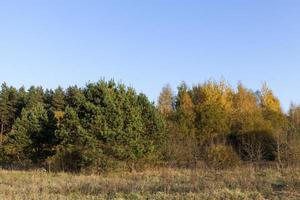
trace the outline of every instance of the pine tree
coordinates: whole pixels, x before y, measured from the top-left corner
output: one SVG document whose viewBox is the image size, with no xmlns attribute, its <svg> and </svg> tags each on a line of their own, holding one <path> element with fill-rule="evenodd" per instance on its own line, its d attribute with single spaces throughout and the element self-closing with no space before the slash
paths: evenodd
<svg viewBox="0 0 300 200">
<path fill-rule="evenodd" d="M 97 159 L 100 155 L 102 151 L 98 148 L 96 139 L 86 129 L 81 126 L 80 120 L 75 110 L 70 107 L 66 107 L 65 114 L 61 124 L 55 134 L 59 142 L 56 148 L 56 154 L 52 158 L 53 162 L 57 162 L 52 164 L 59 165 L 61 169 L 66 170 L 74 171 L 78 171 L 82 168 L 92 165 Z"/>
<path fill-rule="evenodd" d="M 51 153 L 51 144 L 54 139 L 54 135 L 53 128 L 50 127 L 47 111 L 44 108 L 42 103 L 38 103 L 35 107 L 29 110 L 24 108 L 19 119 L 17 119 L 13 127 L 11 132 L 9 133 L 5 142 L 5 152 L 14 160 L 18 162 L 28 161 L 36 163 L 40 161 L 45 160 Z"/>
<path fill-rule="evenodd" d="M 8 87 L 5 82 L 1 87 L 0 100 L 0 120 L 1 124 L 0 137 L 0 144 L 4 143 L 3 142 L 3 136 L 8 132 L 9 132 L 13 124 L 16 117 L 17 105 L 17 91 L 15 88 L 11 87 Z"/>
<path fill-rule="evenodd" d="M 36 105 L 40 103 L 41 104 L 45 104 L 45 100 L 44 91 L 42 87 L 37 87 L 31 86 L 33 87 L 30 87 L 27 93 L 25 101 L 26 103 L 26 107 L 27 109 L 31 109 L 35 107 Z"/>
<path fill-rule="evenodd" d="M 65 94 L 64 90 L 60 87 L 56 88 L 52 95 L 51 104 L 52 108 L 56 111 L 64 111 L 65 107 Z"/>
<path fill-rule="evenodd" d="M 18 89 L 17 94 L 16 112 L 16 117 L 19 117 L 20 116 L 23 109 L 24 108 L 26 107 L 26 99 L 27 93 L 25 87 L 22 87 Z"/>
<path fill-rule="evenodd" d="M 185 162 L 189 165 L 194 167 L 196 163 L 197 159 L 198 142 L 196 134 L 196 125 L 195 121 L 196 119 L 195 106 L 193 102 L 191 97 L 191 93 L 185 83 L 182 83 L 178 88 L 178 92 L 176 100 L 176 110 L 173 125 L 171 125 L 171 130 L 175 127 L 175 131 L 171 134 L 169 139 L 171 143 L 173 149 L 172 153 L 174 154 L 176 160 L 183 162 Z"/>
<path fill-rule="evenodd" d="M 67 105 L 77 110 L 82 106 L 85 101 L 86 103 L 86 99 L 83 90 L 79 88 L 76 86 L 72 86 L 68 88 L 67 87 L 66 94 L 66 98 L 65 96 L 66 104 Z"/>
</svg>

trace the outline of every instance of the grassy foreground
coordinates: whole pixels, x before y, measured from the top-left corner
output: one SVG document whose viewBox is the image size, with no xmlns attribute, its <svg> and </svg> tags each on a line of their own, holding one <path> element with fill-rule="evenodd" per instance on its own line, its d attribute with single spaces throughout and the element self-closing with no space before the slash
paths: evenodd
<svg viewBox="0 0 300 200">
<path fill-rule="evenodd" d="M 267 169 L 255 170 L 252 168 L 248 167 L 234 170 L 223 171 L 203 170 L 170 169 L 164 168 L 153 170 L 146 170 L 142 172 L 129 173 L 125 172 L 118 172 L 101 175 L 78 175 L 63 173 L 49 173 L 38 171 L 32 171 L 28 172 L 0 170 L 0 199 L 11 199 L 16 200 L 23 199 L 30 200 L 42 199 L 40 200 L 71 199 L 174 199 L 234 199 L 238 200 L 243 199 L 300 199 L 300 169 L 287 169 L 283 170 Z"/>
</svg>

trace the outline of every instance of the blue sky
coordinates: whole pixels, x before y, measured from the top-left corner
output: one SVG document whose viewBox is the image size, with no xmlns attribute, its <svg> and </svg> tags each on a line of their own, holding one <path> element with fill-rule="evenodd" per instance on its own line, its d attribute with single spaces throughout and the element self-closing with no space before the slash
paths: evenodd
<svg viewBox="0 0 300 200">
<path fill-rule="evenodd" d="M 113 78 L 146 93 L 152 100 L 156 100 L 163 85 L 169 82 L 174 88 L 183 80 L 190 84 L 201 82 L 210 78 L 219 79 L 223 76 L 232 86 L 241 80 L 247 87 L 257 90 L 265 80 L 283 103 L 283 108 L 287 109 L 291 101 L 300 102 L 300 0 L 294 0 L 192 0 L 77 0 L 2 0 L 0 4 L 0 81 L 18 87 L 22 85 L 39 85 L 49 88 L 53 88 L 59 85 L 64 87 L 76 84 L 82 87 L 88 81 L 96 81 L 102 77 L 108 79 Z"/>
</svg>

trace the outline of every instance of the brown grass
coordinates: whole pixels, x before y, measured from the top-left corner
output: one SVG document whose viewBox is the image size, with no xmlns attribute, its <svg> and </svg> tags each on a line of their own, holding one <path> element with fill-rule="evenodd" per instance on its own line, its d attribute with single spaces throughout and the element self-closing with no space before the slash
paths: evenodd
<svg viewBox="0 0 300 200">
<path fill-rule="evenodd" d="M 233 170 L 213 171 L 215 170 L 199 170 L 178 169 L 164 168 L 148 170 L 133 173 L 125 172 L 118 172 L 99 175 L 78 175 L 63 173 L 49 173 L 37 171 L 14 171 L 0 170 L 0 199 L 25 200 L 38 200 L 75 199 L 160 199 L 234 199 L 238 200 L 243 199 L 300 199 L 300 169 L 287 169 L 283 170 L 267 169 L 254 170 L 252 167 L 246 167 Z"/>
</svg>

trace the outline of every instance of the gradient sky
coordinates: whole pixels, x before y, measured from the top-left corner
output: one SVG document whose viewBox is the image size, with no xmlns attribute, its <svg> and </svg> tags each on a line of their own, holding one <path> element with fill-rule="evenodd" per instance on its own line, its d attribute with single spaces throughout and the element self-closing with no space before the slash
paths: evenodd
<svg viewBox="0 0 300 200">
<path fill-rule="evenodd" d="M 260 88 L 261 84 L 266 81 L 283 103 L 283 108 L 287 109 L 291 101 L 300 102 L 300 0 L 161 0 L 18 0 L 0 0 L 0 81 L 18 87 L 22 85 L 29 86 L 33 84 L 49 88 L 53 88 L 59 85 L 64 87 L 75 84 L 83 87 L 87 81 L 96 81 L 102 77 L 123 82 L 147 94 L 151 100 L 156 100 L 163 85 L 169 83 L 175 88 L 183 80 L 190 84 L 201 82 L 210 78 L 217 79 L 224 77 L 230 84 L 234 85 L 241 80 L 246 86 L 255 90 Z"/>
</svg>

